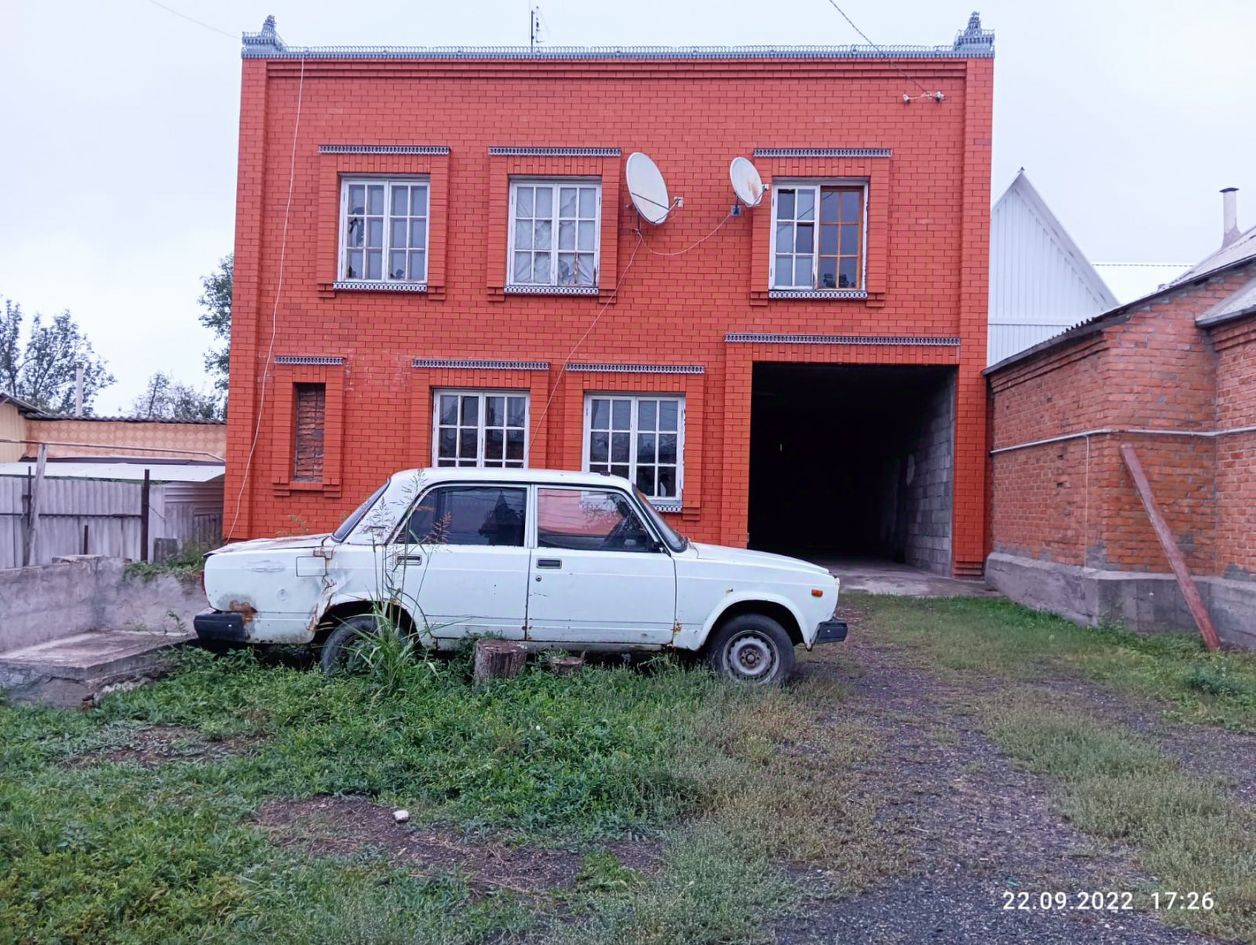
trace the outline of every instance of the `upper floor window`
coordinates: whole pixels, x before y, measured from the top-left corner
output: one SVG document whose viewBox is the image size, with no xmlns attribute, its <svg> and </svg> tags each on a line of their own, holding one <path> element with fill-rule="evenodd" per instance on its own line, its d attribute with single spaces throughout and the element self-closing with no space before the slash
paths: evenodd
<svg viewBox="0 0 1256 945">
<path fill-rule="evenodd" d="M 348 178 L 342 180 L 342 198 L 339 279 L 346 280 L 425 283 L 427 279 L 427 264 L 429 209 L 429 183 L 426 177 L 392 179 L 374 178 Z"/>
<path fill-rule="evenodd" d="M 528 397 L 527 393 L 441 390 L 435 393 L 434 418 L 433 465 L 440 466 L 522 468 L 526 465 L 526 436 L 528 424 Z"/>
<path fill-rule="evenodd" d="M 865 188 L 864 184 L 808 182 L 774 183 L 771 288 L 776 289 L 813 291 L 836 290 L 858 290 L 863 289 Z"/>
<path fill-rule="evenodd" d="M 651 500 L 676 503 L 681 496 L 683 473 L 684 399 L 679 397 L 592 395 L 585 400 L 585 471 L 614 475 L 629 479 Z"/>
<path fill-rule="evenodd" d="M 601 185 L 599 181 L 570 178 L 549 180 L 528 179 L 511 181 L 508 285 L 519 286 L 592 287 L 596 285 L 599 261 Z"/>
</svg>

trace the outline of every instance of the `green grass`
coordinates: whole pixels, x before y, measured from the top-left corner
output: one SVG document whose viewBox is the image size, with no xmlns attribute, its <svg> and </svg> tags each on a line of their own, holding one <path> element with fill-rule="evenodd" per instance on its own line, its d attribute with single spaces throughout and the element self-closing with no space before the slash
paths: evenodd
<svg viewBox="0 0 1256 945">
<path fill-rule="evenodd" d="M 775 693 L 746 692 L 662 661 L 644 671 L 596 667 L 562 679 L 537 666 L 515 679 L 472 691 L 462 662 L 392 666 L 384 688 L 363 677 L 337 677 L 263 664 L 248 653 L 219 659 L 191 650 L 173 676 L 151 687 L 112 696 L 88 713 L 0 706 L 0 943 L 331 942 L 481 942 L 512 935 L 578 935 L 581 941 L 716 942 L 765 940 L 772 917 L 793 901 L 774 861 L 846 856 L 852 883 L 884 874 L 897 860 L 874 826 L 875 810 L 856 798 L 848 766 L 868 761 L 877 746 L 825 718 L 837 693 L 818 684 Z M 318 859 L 277 846 L 250 819 L 267 798 L 358 794 L 410 809 L 416 821 L 506 833 L 516 842 L 588 850 L 576 901 L 524 902 L 511 895 L 474 896 L 457 876 L 412 876 L 383 861 Z M 646 836 L 664 844 L 664 864 L 649 876 L 614 870 L 596 849 L 603 841 Z M 108 753 L 164 726 L 186 727 L 165 764 L 108 761 Z M 183 760 L 194 745 L 222 739 L 245 750 Z M 795 743 L 806 752 L 777 752 Z"/>
<path fill-rule="evenodd" d="M 1171 716 L 1186 722 L 1212 724 L 1239 731 L 1256 732 L 1256 653 L 1229 651 L 1209 653 L 1197 638 L 1187 635 L 1139 636 L 1113 628 L 1091 629 L 1079 627 L 1053 615 L 1032 611 L 1006 601 L 962 598 L 926 600 L 859 595 L 848 595 L 868 611 L 879 635 L 903 645 L 906 657 L 927 666 L 954 671 L 964 677 L 990 677 L 1003 680 L 1030 681 L 1048 672 L 1075 672 L 1162 704 Z"/>
<path fill-rule="evenodd" d="M 1244 941 L 1256 940 L 1256 813 L 1229 798 L 1221 786 L 1185 773 L 1173 759 L 1119 725 L 1101 722 L 1080 712 L 1063 713 L 1036 702 L 1020 702 L 994 709 L 991 733 L 1001 748 L 1033 770 L 1057 780 L 1062 811 L 1083 831 L 1135 847 L 1142 867 L 1155 878 L 1153 888 L 1164 891 L 1212 893 L 1217 905 L 1213 911 L 1165 913 L 1166 920 L 1182 922 L 1203 933 Z"/>
</svg>

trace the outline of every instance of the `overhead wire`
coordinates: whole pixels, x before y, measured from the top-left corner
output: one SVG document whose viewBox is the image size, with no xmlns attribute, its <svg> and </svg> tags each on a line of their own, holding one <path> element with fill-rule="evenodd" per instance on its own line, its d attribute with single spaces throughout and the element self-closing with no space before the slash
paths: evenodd
<svg viewBox="0 0 1256 945">
<path fill-rule="evenodd" d="M 895 63 L 887 52 L 878 44 L 873 41 L 834 0 L 826 1 L 836 10 L 858 35 L 863 38 L 866 42 L 902 76 L 918 88 L 923 95 L 930 96 L 938 94 L 929 90 L 916 79 Z"/>
<path fill-rule="evenodd" d="M 234 34 L 197 19 L 156 0 L 146 0 L 151 4 L 177 17 L 228 38 L 238 43 L 240 39 L 239 34 Z"/>
</svg>

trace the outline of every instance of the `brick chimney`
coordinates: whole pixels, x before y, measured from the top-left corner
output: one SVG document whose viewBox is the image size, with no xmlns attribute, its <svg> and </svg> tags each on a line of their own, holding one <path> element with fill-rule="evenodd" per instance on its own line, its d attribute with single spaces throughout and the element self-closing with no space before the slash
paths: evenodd
<svg viewBox="0 0 1256 945">
<path fill-rule="evenodd" d="M 1223 237 L 1222 248 L 1231 245 L 1240 235 L 1237 220 L 1237 187 L 1228 187 L 1221 190 L 1223 201 Z"/>
</svg>

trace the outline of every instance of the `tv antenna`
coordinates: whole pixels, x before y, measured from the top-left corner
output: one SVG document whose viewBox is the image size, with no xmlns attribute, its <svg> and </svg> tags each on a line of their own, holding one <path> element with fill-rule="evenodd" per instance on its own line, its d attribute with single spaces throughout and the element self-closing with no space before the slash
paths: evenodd
<svg viewBox="0 0 1256 945">
<path fill-rule="evenodd" d="M 529 21 L 530 51 L 534 51 L 538 43 L 541 42 L 541 13 L 539 5 L 529 4 Z"/>
</svg>

